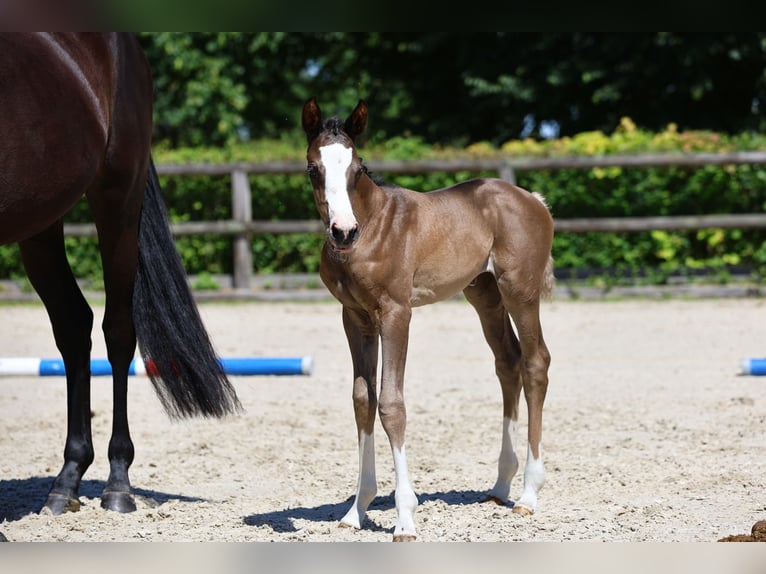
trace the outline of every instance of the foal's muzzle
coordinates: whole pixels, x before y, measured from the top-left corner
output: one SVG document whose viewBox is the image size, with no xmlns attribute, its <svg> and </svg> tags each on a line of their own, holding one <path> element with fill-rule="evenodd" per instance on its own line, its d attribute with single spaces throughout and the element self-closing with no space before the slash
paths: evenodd
<svg viewBox="0 0 766 574">
<path fill-rule="evenodd" d="M 333 223 L 330 227 L 329 235 L 332 247 L 337 251 L 348 251 L 358 236 L 358 225 L 356 224 L 352 227 L 348 229 L 344 229 Z"/>
</svg>

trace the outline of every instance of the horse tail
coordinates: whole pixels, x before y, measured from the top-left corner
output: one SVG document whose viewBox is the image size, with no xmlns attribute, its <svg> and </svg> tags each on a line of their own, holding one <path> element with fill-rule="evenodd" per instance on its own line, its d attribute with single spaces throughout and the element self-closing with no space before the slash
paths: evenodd
<svg viewBox="0 0 766 574">
<path fill-rule="evenodd" d="M 139 229 L 137 275 L 133 297 L 133 318 L 140 352 L 155 390 L 165 410 L 172 419 L 193 416 L 219 417 L 239 411 L 241 407 L 235 391 L 225 374 L 204 326 L 187 281 L 187 277 L 170 231 L 168 215 L 161 194 L 159 180 L 151 156 Z"/>
<path fill-rule="evenodd" d="M 552 295 L 555 286 L 554 263 L 552 255 L 549 255 L 544 272 L 541 293 L 541 299 L 550 299 Z"/>
<path fill-rule="evenodd" d="M 541 289 L 541 299 L 549 299 L 552 295 L 555 286 L 554 263 L 552 255 L 549 255 L 544 271 Z M 550 211 L 546 199 L 540 193 L 532 192 L 532 195 Z"/>
</svg>

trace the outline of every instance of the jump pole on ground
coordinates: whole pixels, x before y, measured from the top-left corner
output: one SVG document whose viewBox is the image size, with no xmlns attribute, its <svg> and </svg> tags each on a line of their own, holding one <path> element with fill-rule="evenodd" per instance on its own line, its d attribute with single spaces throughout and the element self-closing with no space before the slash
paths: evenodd
<svg viewBox="0 0 766 574">
<path fill-rule="evenodd" d="M 751 358 L 749 359 L 743 359 L 741 365 L 741 374 L 746 375 L 753 375 L 762 376 L 766 375 L 766 358 Z"/>
<path fill-rule="evenodd" d="M 313 371 L 313 358 L 309 356 L 297 357 L 234 357 L 218 358 L 226 375 L 245 376 L 288 375 L 311 375 Z M 19 357 L 17 358 L 0 358 L 0 376 L 66 376 L 63 360 L 59 359 L 32 358 Z M 108 359 L 91 359 L 91 376 L 111 376 L 112 372 L 111 365 Z M 136 358 L 131 361 L 129 375 L 142 376 L 147 375 L 147 370 L 151 373 L 155 365 L 150 361 L 146 365 L 141 358 Z"/>
</svg>

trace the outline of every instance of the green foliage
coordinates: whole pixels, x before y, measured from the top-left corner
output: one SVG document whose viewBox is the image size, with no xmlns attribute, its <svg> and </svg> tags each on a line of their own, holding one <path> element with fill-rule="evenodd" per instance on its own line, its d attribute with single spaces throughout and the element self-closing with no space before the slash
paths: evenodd
<svg viewBox="0 0 766 574">
<path fill-rule="evenodd" d="M 546 126 L 562 136 L 597 130 L 610 133 L 625 114 L 642 126 L 657 132 L 672 120 L 685 129 L 704 128 L 733 133 L 766 129 L 762 107 L 766 99 L 766 34 L 762 32 L 696 33 L 646 32 L 642 33 L 400 32 L 275 32 L 241 33 L 198 32 L 194 33 L 141 33 L 139 37 L 154 72 L 156 140 L 181 145 L 220 145 L 253 138 L 278 138 L 287 133 L 300 137 L 299 106 L 313 94 L 327 114 L 347 113 L 360 97 L 372 105 L 368 140 L 380 142 L 396 136 L 416 135 L 428 142 L 462 146 L 482 139 L 496 144 L 528 135 L 543 137 Z"/>
<path fill-rule="evenodd" d="M 759 166 L 710 166 L 701 169 L 663 168 L 616 168 L 517 172 L 520 186 L 545 194 L 555 218 L 611 217 L 763 212 L 766 207 L 766 168 Z M 766 277 L 766 230 L 726 230 L 715 229 L 686 232 L 657 231 L 636 233 L 557 233 L 553 244 L 558 274 L 575 277 L 585 269 L 599 270 L 602 282 L 634 281 L 663 282 L 673 275 L 707 274 L 726 282 L 731 269 L 749 269 L 758 278 Z M 499 147 L 482 141 L 462 149 L 427 145 L 421 138 L 394 137 L 380 145 L 366 144 L 359 151 L 367 160 L 445 158 L 467 155 L 477 157 L 544 157 L 551 156 L 733 151 L 766 148 L 766 137 L 750 134 L 730 136 L 704 131 L 680 131 L 672 124 L 658 134 L 642 130 L 625 117 L 611 135 L 589 132 L 553 140 L 512 140 Z M 172 221 L 209 221 L 231 219 L 231 184 L 229 176 L 161 177 L 161 185 Z M 311 188 L 305 175 L 250 175 L 253 217 L 257 220 L 304 220 L 317 218 Z M 168 148 L 159 145 L 154 151 L 156 163 L 201 163 L 280 160 L 303 161 L 305 142 L 283 138 L 275 140 L 258 140 L 222 148 Z M 256 273 L 317 272 L 323 234 L 285 235 L 258 235 L 251 240 Z M 209 235 L 177 238 L 177 245 L 188 273 L 204 278 L 232 272 L 231 237 Z M 380 174 L 389 182 L 420 191 L 434 190 L 474 176 L 497 176 L 493 173 L 466 173 Z M 67 248 L 76 276 L 100 281 L 101 266 L 95 239 L 67 238 Z M 0 247 L 0 277 L 23 277 L 16 245 Z M 71 211 L 68 221 L 90 221 L 87 204 L 83 201 Z"/>
<path fill-rule="evenodd" d="M 7 278 L 17 279 L 24 276 L 24 272 L 21 264 L 19 250 L 16 244 L 0 246 L 0 277 Z"/>
<path fill-rule="evenodd" d="M 177 144 L 184 141 L 187 145 L 226 144 L 236 140 L 238 131 L 244 124 L 242 115 L 249 101 L 244 81 L 245 68 L 232 57 L 240 43 L 247 41 L 239 34 L 205 33 L 192 34 L 164 32 L 150 35 L 145 33 L 140 37 L 145 51 L 152 65 L 155 88 L 155 109 L 161 111 L 155 115 L 155 129 L 158 140 L 167 139 Z"/>
<path fill-rule="evenodd" d="M 762 212 L 766 198 L 765 171 L 761 166 L 732 166 L 698 168 L 615 168 L 527 173 L 520 174 L 520 185 L 542 192 L 551 204 L 554 216 L 560 218 L 593 217 L 612 217 Z M 716 229 L 685 232 L 654 231 L 647 233 L 613 234 L 597 233 L 580 234 L 560 233 L 555 237 L 554 250 L 558 269 L 604 269 L 615 278 L 624 277 L 634 281 L 637 273 L 648 273 L 653 282 L 663 281 L 671 274 L 685 274 L 702 271 L 717 273 L 722 280 L 726 277 L 724 270 L 739 267 L 751 269 L 757 276 L 764 277 L 766 267 L 759 257 L 766 234 L 763 230 L 725 230 Z M 680 132 L 672 124 L 659 134 L 639 130 L 629 118 L 623 118 L 618 129 L 610 136 L 594 132 L 543 142 L 530 140 L 509 142 L 501 148 L 507 153 L 528 156 L 632 154 L 661 152 L 682 153 L 762 149 L 766 138 L 751 135 L 729 136 L 703 131 Z"/>
<path fill-rule="evenodd" d="M 367 158 L 413 159 L 426 157 L 583 155 L 764 149 L 766 86 L 766 33 L 638 33 L 634 34 L 479 32 L 285 32 L 235 33 L 138 33 L 154 76 L 155 157 L 161 163 L 248 161 L 302 159 L 305 142 L 300 126 L 300 107 L 309 96 L 317 96 L 325 115 L 347 114 L 361 97 L 369 101 L 371 112 L 363 154 Z M 521 185 L 545 193 L 557 218 L 763 212 L 766 208 L 766 170 L 758 166 L 729 166 L 698 169 L 602 169 L 518 173 Z M 617 276 L 635 277 L 647 272 L 657 282 L 671 274 L 741 266 L 766 275 L 766 232 L 757 230 L 707 230 L 689 233 L 557 234 L 554 248 L 559 270 L 602 268 Z M 225 219 L 231 217 L 229 177 L 161 178 L 173 221 Z M 303 219 L 316 217 L 310 188 L 304 176 L 251 176 L 255 219 Z M 256 271 L 316 271 L 321 236 L 258 236 L 252 242 Z M 231 242 L 227 237 L 182 237 L 176 242 L 189 273 L 231 273 Z M 97 240 L 67 238 L 69 255 L 77 277 L 101 277 Z M 494 174 L 446 174 L 401 175 L 390 180 L 424 192 L 470 177 Z M 16 246 L 0 246 L 0 278 L 24 276 Z M 83 200 L 70 211 L 67 222 L 90 222 L 88 206 Z M 546 125 L 565 137 L 540 141 Z M 720 133 L 691 129 L 703 127 Z"/>
<path fill-rule="evenodd" d="M 196 279 L 192 285 L 193 289 L 198 290 L 216 290 L 220 287 L 218 283 L 214 278 L 209 272 L 206 271 L 199 274 Z"/>
</svg>

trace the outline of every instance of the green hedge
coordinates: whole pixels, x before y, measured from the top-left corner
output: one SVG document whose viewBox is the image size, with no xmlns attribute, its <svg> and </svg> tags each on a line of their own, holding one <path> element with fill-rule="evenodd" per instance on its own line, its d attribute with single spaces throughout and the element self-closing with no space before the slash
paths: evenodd
<svg viewBox="0 0 766 574">
<path fill-rule="evenodd" d="M 697 168 L 615 168 L 524 173 L 519 184 L 541 191 L 548 199 L 557 218 L 746 213 L 762 213 L 766 207 L 766 169 L 762 166 L 734 165 Z M 684 232 L 661 231 L 626 233 L 557 234 L 554 245 L 557 269 L 574 273 L 581 269 L 600 269 L 602 278 L 635 280 L 644 277 L 655 283 L 665 282 L 671 275 L 711 274 L 724 282 L 732 269 L 749 271 L 760 281 L 766 273 L 766 230 L 709 230 Z M 733 137 L 707 132 L 678 132 L 672 124 L 663 133 L 651 134 L 637 129 L 629 119 L 625 119 L 610 138 L 596 131 L 540 144 L 533 142 L 510 142 L 502 147 L 505 153 L 523 153 L 527 155 L 592 155 L 658 153 L 688 153 L 766 149 L 766 138 L 749 134 Z"/>
<path fill-rule="evenodd" d="M 641 216 L 763 212 L 766 207 L 766 168 L 759 166 L 722 166 L 697 169 L 665 168 L 619 168 L 518 172 L 519 185 L 545 195 L 556 218 Z M 687 232 L 664 232 L 557 234 L 553 245 L 558 275 L 575 275 L 584 270 L 597 270 L 602 280 L 665 282 L 671 275 L 705 273 L 725 281 L 731 269 L 745 269 L 759 280 L 766 276 L 766 230 L 710 230 Z M 766 149 L 766 138 L 755 135 L 726 136 L 709 132 L 678 132 L 672 124 L 660 134 L 639 130 L 626 117 L 611 136 L 598 132 L 583 133 L 569 139 L 511 141 L 499 148 L 481 142 L 464 149 L 433 148 L 414 138 L 394 138 L 382 144 L 369 143 L 360 149 L 366 159 L 417 159 L 465 156 L 496 157 L 507 155 L 529 157 L 657 153 L 681 153 Z M 229 176 L 161 177 L 165 198 L 173 221 L 215 220 L 231 218 L 231 195 Z M 310 186 L 305 174 L 289 175 L 249 176 L 253 195 L 253 214 L 256 219 L 314 219 L 316 215 Z M 257 236 L 252 241 L 255 272 L 317 272 L 322 241 L 321 235 Z M 301 160 L 305 152 L 304 141 L 257 141 L 227 149 L 154 149 L 156 163 Z M 231 238 L 212 236 L 179 237 L 177 244 L 189 274 L 230 274 L 232 270 Z M 67 238 L 67 248 L 76 276 L 100 280 L 100 264 L 95 240 Z M 385 179 L 403 186 L 422 191 L 439 188 L 467 178 L 495 174 L 466 172 L 392 176 Z M 0 278 L 24 276 L 15 245 L 0 247 Z M 68 221 L 78 222 L 90 220 L 86 202 L 82 202 L 71 211 Z"/>
</svg>

